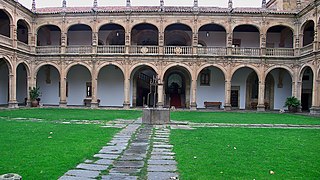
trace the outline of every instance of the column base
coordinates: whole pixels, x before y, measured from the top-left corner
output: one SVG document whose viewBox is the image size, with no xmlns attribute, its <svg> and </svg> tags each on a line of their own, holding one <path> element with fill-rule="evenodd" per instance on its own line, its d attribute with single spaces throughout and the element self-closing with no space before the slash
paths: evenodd
<svg viewBox="0 0 320 180">
<path fill-rule="evenodd" d="M 160 102 L 157 103 L 157 108 L 163 108 L 164 107 L 164 103 Z"/>
<path fill-rule="evenodd" d="M 17 101 L 12 101 L 14 102 L 9 102 L 8 104 L 8 108 L 14 109 L 15 108 L 19 108 L 18 103 Z"/>
<path fill-rule="evenodd" d="M 91 108 L 95 109 L 99 107 L 99 103 L 97 102 L 91 102 Z"/>
<path fill-rule="evenodd" d="M 123 102 L 123 109 L 130 109 L 130 103 L 125 102 L 124 104 Z"/>
<path fill-rule="evenodd" d="M 194 110 L 193 111 L 197 110 L 197 104 L 195 103 L 191 103 L 190 106 L 190 110 Z"/>
<path fill-rule="evenodd" d="M 257 111 L 260 112 L 265 112 L 265 105 L 257 105 Z"/>
<path fill-rule="evenodd" d="M 320 115 L 320 107 L 318 107 L 314 106 L 310 108 L 310 114 L 313 115 Z"/>
<path fill-rule="evenodd" d="M 59 103 L 59 107 L 62 108 L 66 108 L 67 106 L 67 102 L 65 101 L 60 101 Z"/>
<path fill-rule="evenodd" d="M 232 110 L 232 106 L 230 104 L 226 104 L 225 106 L 224 104 L 224 110 L 227 111 L 231 111 Z"/>
</svg>

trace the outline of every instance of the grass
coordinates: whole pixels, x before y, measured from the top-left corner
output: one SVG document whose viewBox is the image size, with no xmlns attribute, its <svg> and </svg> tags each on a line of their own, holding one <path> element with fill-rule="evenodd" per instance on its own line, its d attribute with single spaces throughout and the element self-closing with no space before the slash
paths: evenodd
<svg viewBox="0 0 320 180">
<path fill-rule="evenodd" d="M 210 112 L 188 111 L 176 111 L 171 113 L 171 119 L 178 121 L 188 121 L 198 123 L 223 123 L 246 124 L 297 124 L 316 125 L 320 125 L 320 117 L 314 117 L 292 114 L 267 113 L 245 112 Z"/>
<path fill-rule="evenodd" d="M 0 111 L 0 117 L 19 118 L 34 118 L 46 120 L 104 120 L 108 121 L 116 119 L 136 119 L 142 116 L 141 111 L 129 110 L 103 110 L 81 109 L 72 109 L 52 108 L 33 108 L 29 109 L 4 110 Z"/>
<path fill-rule="evenodd" d="M 320 146 L 320 131 L 313 129 L 261 129 L 239 128 L 201 128 L 199 129 L 190 131 L 182 130 L 172 130 L 170 139 L 176 153 L 176 158 L 181 179 L 319 179 L 320 175 L 320 156 L 319 152 Z M 269 173 L 274 170 L 274 174 Z"/>
<path fill-rule="evenodd" d="M 103 128 L 97 125 L 91 125 L 61 124 L 49 122 L 38 122 L 12 121 L 0 120 L 0 174 L 11 173 L 16 173 L 22 175 L 23 179 L 57 179 L 67 171 L 86 159 L 90 158 L 102 148 L 114 135 L 119 129 Z M 53 134 L 49 135 L 51 131 Z M 50 136 L 53 138 L 48 138 Z"/>
</svg>

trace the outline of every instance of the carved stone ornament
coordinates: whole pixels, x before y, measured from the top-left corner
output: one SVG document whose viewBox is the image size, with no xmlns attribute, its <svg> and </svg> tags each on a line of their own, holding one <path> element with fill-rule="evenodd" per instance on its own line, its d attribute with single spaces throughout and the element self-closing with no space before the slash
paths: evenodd
<svg viewBox="0 0 320 180">
<path fill-rule="evenodd" d="M 144 54 L 148 53 L 149 49 L 146 47 L 142 47 L 140 51 L 142 51 L 140 52 Z"/>
<path fill-rule="evenodd" d="M 175 50 L 176 55 L 177 54 L 181 54 L 182 52 L 182 48 L 180 47 L 176 47 Z"/>
</svg>

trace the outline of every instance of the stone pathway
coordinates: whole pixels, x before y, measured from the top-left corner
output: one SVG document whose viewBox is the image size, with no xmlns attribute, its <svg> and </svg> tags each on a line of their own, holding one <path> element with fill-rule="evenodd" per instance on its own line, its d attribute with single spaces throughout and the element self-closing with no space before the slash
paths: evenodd
<svg viewBox="0 0 320 180">
<path fill-rule="evenodd" d="M 114 138 L 96 154 L 94 156 L 95 160 L 87 160 L 83 163 L 77 165 L 75 169 L 67 171 L 59 180 L 80 180 L 91 179 L 114 180 L 135 180 L 139 178 L 142 179 L 157 180 L 178 179 L 176 163 L 172 150 L 173 146 L 169 144 L 170 129 L 166 128 L 157 128 L 153 135 L 153 127 L 149 126 L 141 125 L 141 121 L 136 121 L 130 124 L 124 129 L 114 136 Z"/>
</svg>

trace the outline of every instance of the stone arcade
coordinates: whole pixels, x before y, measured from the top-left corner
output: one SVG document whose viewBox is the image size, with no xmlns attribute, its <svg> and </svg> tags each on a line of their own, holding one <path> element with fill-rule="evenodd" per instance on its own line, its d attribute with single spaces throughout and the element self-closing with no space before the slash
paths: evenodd
<svg viewBox="0 0 320 180">
<path fill-rule="evenodd" d="M 271 0 L 267 3 L 263 0 L 261 8 L 234 8 L 230 0 L 227 8 L 211 7 L 198 7 L 198 1 L 194 0 L 194 7 L 166 7 L 161 0 L 159 6 L 139 7 L 131 6 L 129 0 L 124 7 L 99 7 L 97 1 L 93 1 L 93 7 L 68 7 L 66 1 L 62 1 L 62 7 L 50 8 L 37 8 L 34 0 L 30 11 L 15 0 L 0 0 L 0 104 L 12 108 L 28 104 L 28 87 L 39 86 L 42 92 L 41 103 L 45 106 L 84 106 L 84 101 L 92 107 L 139 107 L 154 105 L 148 99 L 150 77 L 158 76 L 163 85 L 158 86 L 157 106 L 162 107 L 188 108 L 193 109 L 205 107 L 204 102 L 221 105 L 224 110 L 243 109 L 252 109 L 260 111 L 282 109 L 286 98 L 290 96 L 297 96 L 302 102 L 302 110 L 308 111 L 312 114 L 320 114 L 320 96 L 319 35 L 319 0 Z"/>
</svg>

